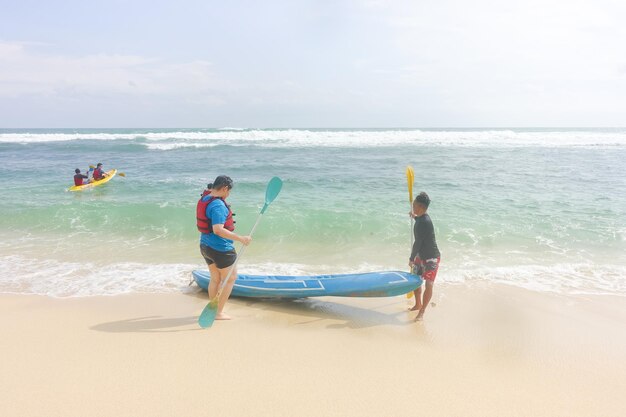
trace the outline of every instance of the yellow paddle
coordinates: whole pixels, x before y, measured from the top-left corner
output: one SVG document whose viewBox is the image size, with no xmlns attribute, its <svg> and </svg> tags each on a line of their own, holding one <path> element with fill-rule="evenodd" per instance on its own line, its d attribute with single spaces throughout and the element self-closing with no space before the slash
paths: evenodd
<svg viewBox="0 0 626 417">
<path fill-rule="evenodd" d="M 414 174 L 413 168 L 411 166 L 407 166 L 406 171 L 407 182 L 408 186 L 408 190 L 410 209 L 412 211 L 413 194 Z M 413 246 L 413 219 L 411 216 L 411 227 L 410 231 L 411 251 Z M 406 298 L 410 298 L 414 295 L 412 291 L 406 294 Z"/>
</svg>

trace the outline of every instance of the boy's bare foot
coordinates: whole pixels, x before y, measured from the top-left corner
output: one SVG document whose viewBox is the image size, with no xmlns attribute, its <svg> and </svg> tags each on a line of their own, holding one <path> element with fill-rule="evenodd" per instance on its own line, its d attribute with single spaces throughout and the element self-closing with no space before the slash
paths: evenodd
<svg viewBox="0 0 626 417">
<path fill-rule="evenodd" d="M 413 307 L 409 308 L 409 311 L 417 311 L 421 309 L 421 304 L 415 304 Z"/>
<path fill-rule="evenodd" d="M 231 317 L 224 313 L 220 313 L 216 315 L 215 320 L 230 320 L 231 318 Z"/>
<path fill-rule="evenodd" d="M 424 311 L 420 311 L 415 319 L 415 321 L 422 321 L 423 319 Z"/>
</svg>

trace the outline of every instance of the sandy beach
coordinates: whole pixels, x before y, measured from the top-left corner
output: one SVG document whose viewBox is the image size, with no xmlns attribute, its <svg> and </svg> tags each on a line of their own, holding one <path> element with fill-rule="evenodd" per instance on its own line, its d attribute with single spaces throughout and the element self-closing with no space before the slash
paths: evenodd
<svg viewBox="0 0 626 417">
<path fill-rule="evenodd" d="M 445 416 L 622 416 L 625 408 L 626 377 L 626 311 L 623 298 L 610 296 L 566 296 L 532 292 L 508 286 L 484 285 L 467 286 L 443 284 L 436 289 L 435 306 L 428 310 L 425 322 L 415 324 L 407 311 L 410 301 L 403 297 L 372 299 L 325 298 L 296 301 L 253 301 L 233 298 L 227 308 L 235 320 L 215 323 L 211 329 L 201 330 L 195 320 L 208 299 L 204 293 L 142 294 L 64 299 L 22 295 L 0 295 L 0 369 L 0 416 L 165 416 L 178 415 L 249 416 L 322 416 L 426 415 Z"/>
</svg>

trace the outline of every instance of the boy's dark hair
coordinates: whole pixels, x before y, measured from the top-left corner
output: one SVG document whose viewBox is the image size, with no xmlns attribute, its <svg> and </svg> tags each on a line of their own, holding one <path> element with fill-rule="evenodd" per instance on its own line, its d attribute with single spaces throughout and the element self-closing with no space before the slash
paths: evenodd
<svg viewBox="0 0 626 417">
<path fill-rule="evenodd" d="M 212 189 L 213 187 L 213 183 L 208 183 L 207 185 L 207 189 Z"/>
<path fill-rule="evenodd" d="M 76 174 L 79 174 L 80 173 L 80 169 L 76 168 L 75 171 Z"/>
<path fill-rule="evenodd" d="M 233 186 L 233 180 L 229 177 L 225 175 L 219 175 L 221 176 L 217 176 L 213 183 L 213 187 L 211 188 L 218 190 L 224 187 L 224 186 L 228 186 L 231 190 Z"/>
<path fill-rule="evenodd" d="M 417 203 L 422 205 L 426 208 L 428 208 L 430 204 L 431 200 L 426 192 L 420 192 L 416 197 L 414 200 L 414 203 Z"/>
</svg>

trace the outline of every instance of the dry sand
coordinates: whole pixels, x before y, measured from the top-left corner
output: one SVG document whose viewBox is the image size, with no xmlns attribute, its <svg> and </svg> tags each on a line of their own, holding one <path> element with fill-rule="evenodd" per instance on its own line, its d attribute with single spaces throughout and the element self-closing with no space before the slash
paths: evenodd
<svg viewBox="0 0 626 417">
<path fill-rule="evenodd" d="M 296 301 L 266 301 L 231 300 L 226 308 L 235 320 L 217 323 L 210 329 L 200 330 L 195 321 L 207 301 L 206 294 L 140 294 L 111 297 L 56 299 L 38 296 L 0 295 L 0 416 L 461 416 L 622 416 L 626 414 L 626 299 L 608 296 L 565 296 L 542 294 L 505 286 L 488 285 L 468 287 L 439 284 L 435 289 L 436 307 L 428 309 L 424 322 L 414 323 L 405 297 L 374 299 L 321 298 Z"/>
</svg>

